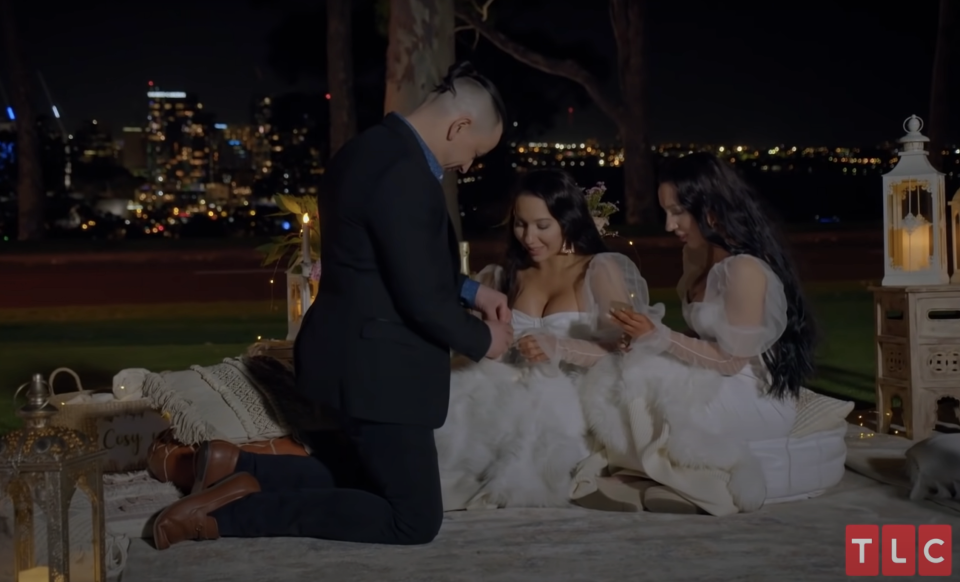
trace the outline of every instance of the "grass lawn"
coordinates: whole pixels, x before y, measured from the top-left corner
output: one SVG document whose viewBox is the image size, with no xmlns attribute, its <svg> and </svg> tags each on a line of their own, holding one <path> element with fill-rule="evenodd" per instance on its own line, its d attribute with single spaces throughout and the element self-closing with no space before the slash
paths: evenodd
<svg viewBox="0 0 960 582">
<path fill-rule="evenodd" d="M 27 381 L 33 373 L 41 373 L 46 377 L 57 367 L 68 367 L 78 372 L 86 389 L 109 388 L 114 374 L 123 368 L 140 367 L 156 371 L 185 369 L 194 364 L 209 365 L 240 354 L 260 336 L 264 338 L 283 338 L 286 334 L 286 317 L 283 304 L 244 303 L 129 306 L 40 310 L 0 310 L 0 434 L 20 423 L 14 412 L 22 403 L 14 405 L 12 396 L 17 387 Z M 68 374 L 57 375 L 55 391 L 74 391 L 73 380 Z"/>
<path fill-rule="evenodd" d="M 256 303 L 224 303 L 51 309 L 47 310 L 0 310 L 0 434 L 18 425 L 12 396 L 17 387 L 28 380 L 33 372 L 48 375 L 56 367 L 69 367 L 79 374 L 86 388 L 108 388 L 115 373 L 123 368 L 140 367 L 156 371 L 185 369 L 194 364 L 209 365 L 241 353 L 258 338 L 283 338 L 286 333 L 286 322 L 282 304 Z M 873 402 L 875 357 L 872 342 L 871 298 L 862 284 L 845 284 L 811 288 L 810 293 L 824 338 L 819 356 L 820 376 L 809 386 L 820 392 L 865 403 Z M 667 303 L 667 324 L 680 330 L 683 326 L 676 295 L 671 289 L 653 292 L 653 300 Z M 55 387 L 59 391 L 73 391 L 72 379 L 66 375 L 59 375 Z"/>
</svg>

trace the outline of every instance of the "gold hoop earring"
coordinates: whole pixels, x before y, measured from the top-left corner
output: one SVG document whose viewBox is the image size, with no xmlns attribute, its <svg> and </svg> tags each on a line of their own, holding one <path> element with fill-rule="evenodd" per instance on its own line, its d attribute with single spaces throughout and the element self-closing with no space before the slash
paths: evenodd
<svg viewBox="0 0 960 582">
<path fill-rule="evenodd" d="M 568 241 L 564 241 L 564 242 L 561 248 L 560 252 L 565 255 L 570 255 L 574 253 L 574 249 L 572 245 L 570 245 Z"/>
</svg>

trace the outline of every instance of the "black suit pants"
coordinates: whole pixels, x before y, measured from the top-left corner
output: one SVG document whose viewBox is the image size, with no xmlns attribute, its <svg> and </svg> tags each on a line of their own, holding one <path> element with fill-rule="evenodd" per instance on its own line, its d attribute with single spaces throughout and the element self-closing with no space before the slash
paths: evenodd
<svg viewBox="0 0 960 582">
<path fill-rule="evenodd" d="M 236 471 L 250 473 L 260 481 L 262 491 L 248 496 L 213 512 L 221 537 L 304 537 L 353 542 L 408 545 L 429 543 L 438 534 L 443 517 L 443 510 L 437 454 L 433 430 L 425 427 L 346 420 L 343 425 L 341 449 L 334 455 L 328 450 L 315 457 L 277 456 L 242 453 Z"/>
</svg>

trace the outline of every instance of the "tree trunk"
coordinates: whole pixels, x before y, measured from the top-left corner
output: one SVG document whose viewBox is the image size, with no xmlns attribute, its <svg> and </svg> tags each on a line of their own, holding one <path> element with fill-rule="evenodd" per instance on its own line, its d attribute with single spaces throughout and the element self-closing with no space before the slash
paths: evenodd
<svg viewBox="0 0 960 582">
<path fill-rule="evenodd" d="M 507 37 L 485 22 L 478 13 L 465 9 L 457 12 L 457 16 L 499 49 L 532 68 L 576 82 L 584 88 L 599 110 L 617 124 L 624 151 L 624 184 L 625 220 L 630 226 L 654 220 L 652 161 L 646 135 L 645 64 L 643 57 L 643 10 L 646 0 L 610 0 L 611 21 L 618 48 L 618 64 L 621 93 L 617 96 L 608 95 L 597 78 L 574 61 L 550 58 L 540 54 Z"/>
<path fill-rule="evenodd" d="M 955 0 L 940 0 L 939 20 L 936 49 L 931 81 L 931 88 L 927 132 L 930 142 L 929 155 L 931 163 L 942 172 L 942 156 L 948 123 L 950 119 L 948 111 L 948 82 L 950 68 L 956 68 L 955 52 L 952 48 L 960 25 L 960 3 Z"/>
<path fill-rule="evenodd" d="M 438 84 L 455 60 L 454 11 L 453 0 L 391 0 L 388 30 L 388 45 L 386 63 L 386 87 L 384 107 L 384 113 L 396 112 L 402 115 L 407 115 L 417 108 Z M 443 184 L 446 201 L 459 240 L 463 240 L 455 175 L 445 176 Z"/>
<path fill-rule="evenodd" d="M 355 135 L 357 127 L 356 110 L 353 86 L 352 41 L 352 0 L 327 0 L 327 29 L 328 83 L 330 98 L 329 108 L 330 124 L 330 158 L 334 155 L 340 148 Z"/>
<path fill-rule="evenodd" d="M 625 221 L 628 225 L 654 225 L 657 220 L 655 207 L 652 202 L 655 197 L 653 163 L 648 142 L 637 123 L 629 121 L 629 116 L 628 121 L 619 126 L 619 135 L 623 149 L 624 161 L 623 165 Z"/>
<path fill-rule="evenodd" d="M 653 202 L 655 196 L 653 162 L 646 134 L 647 121 L 646 110 L 646 63 L 644 57 L 644 14 L 645 2 L 638 0 L 610 0 L 610 16 L 618 51 L 618 74 L 621 91 L 622 111 L 619 126 L 621 140 L 624 151 L 624 190 L 625 220 L 628 225 L 651 224 L 657 220 Z"/>
<path fill-rule="evenodd" d="M 16 119 L 17 135 L 17 168 L 18 240 L 37 240 L 45 237 L 44 203 L 38 134 L 36 127 L 36 116 L 33 110 L 31 77 L 24 62 L 18 36 L 18 32 L 14 11 L 13 0 L 0 0 L 0 19 L 4 41 L 4 49 L 11 86 L 11 99 Z"/>
</svg>

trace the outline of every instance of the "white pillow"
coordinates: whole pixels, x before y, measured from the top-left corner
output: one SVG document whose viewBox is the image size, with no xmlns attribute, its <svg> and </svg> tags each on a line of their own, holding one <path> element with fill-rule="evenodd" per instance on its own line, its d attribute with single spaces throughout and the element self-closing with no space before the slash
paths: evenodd
<svg viewBox="0 0 960 582">
<path fill-rule="evenodd" d="M 811 435 L 816 433 L 833 429 L 846 423 L 847 416 L 851 413 L 854 407 L 853 402 L 839 400 L 813 392 L 805 388 L 801 388 L 797 408 L 797 416 L 790 437 L 799 438 Z"/>
<path fill-rule="evenodd" d="M 192 366 L 190 370 L 147 374 L 142 388 L 144 396 L 152 400 L 155 407 L 169 416 L 174 438 L 186 445 L 196 445 L 207 440 L 219 439 L 239 444 L 283 437 L 292 432 L 280 420 L 258 385 L 249 375 L 242 361 L 235 358 L 226 358 L 223 363 L 210 366 Z"/>
</svg>

